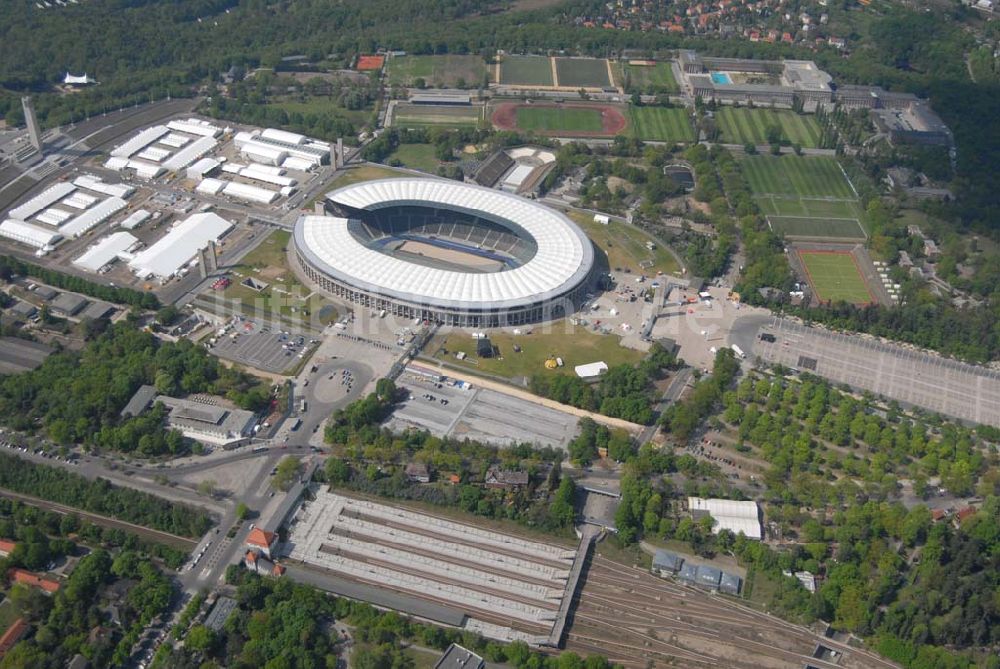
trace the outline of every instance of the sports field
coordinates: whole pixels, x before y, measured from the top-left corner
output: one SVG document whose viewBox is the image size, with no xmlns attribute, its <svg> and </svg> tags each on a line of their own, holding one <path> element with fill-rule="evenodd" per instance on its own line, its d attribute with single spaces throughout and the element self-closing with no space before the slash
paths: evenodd
<svg viewBox="0 0 1000 669">
<path fill-rule="evenodd" d="M 441 164 L 436 155 L 435 146 L 431 144 L 400 144 L 396 150 L 389 156 L 388 160 L 397 159 L 404 167 L 434 174 Z"/>
<path fill-rule="evenodd" d="M 820 148 L 821 130 L 814 117 L 800 115 L 788 110 L 738 108 L 726 107 L 715 112 L 722 143 L 742 144 L 751 143 L 756 145 L 769 144 L 768 129 L 775 126 L 780 128 L 782 141 L 800 145 L 806 148 Z"/>
<path fill-rule="evenodd" d="M 630 134 L 638 139 L 652 141 L 679 142 L 694 142 L 695 134 L 687 110 L 683 108 L 639 107 L 632 106 L 629 111 L 630 121 Z"/>
<path fill-rule="evenodd" d="M 664 92 L 677 92 L 679 88 L 673 74 L 671 63 L 659 62 L 654 65 L 635 65 L 627 64 L 623 65 L 623 74 L 627 82 L 626 90 L 631 91 L 638 91 L 644 93 L 654 94 Z"/>
<path fill-rule="evenodd" d="M 604 88 L 612 85 L 607 61 L 603 59 L 571 58 L 555 58 L 558 86 L 562 87 L 585 88 Z"/>
<path fill-rule="evenodd" d="M 513 56 L 509 55 L 504 57 L 500 67 L 501 72 L 500 83 L 506 85 L 543 86 L 554 86 L 551 59 L 547 57 L 535 56 Z"/>
<path fill-rule="evenodd" d="M 809 281 L 817 297 L 822 301 L 843 301 L 855 304 L 869 303 L 874 301 L 864 281 L 853 256 L 848 252 L 835 252 L 798 250 L 799 256 L 807 272 Z"/>
<path fill-rule="evenodd" d="M 389 85 L 414 86 L 417 79 L 422 79 L 427 86 L 437 88 L 475 86 L 482 84 L 487 71 L 485 63 L 480 56 L 446 54 L 448 55 L 412 55 L 390 58 L 387 64 Z"/>
<path fill-rule="evenodd" d="M 773 231 L 784 236 L 789 237 L 845 240 L 865 240 L 867 236 L 863 227 L 857 218 L 835 218 L 813 217 L 783 216 L 768 216 L 768 221 Z"/>
<path fill-rule="evenodd" d="M 793 196 L 805 198 L 835 198 L 856 200 L 857 196 L 835 158 L 826 156 L 809 156 L 783 155 L 779 157 L 767 155 L 745 156 L 742 161 L 743 170 L 751 189 L 756 196 L 761 194 Z"/>
<path fill-rule="evenodd" d="M 758 206 L 775 232 L 793 238 L 848 240 L 863 240 L 868 237 L 864 225 L 864 212 L 851 184 L 834 158 L 825 156 L 803 156 L 787 155 L 777 156 L 757 155 L 743 157 L 741 165 Z"/>
<path fill-rule="evenodd" d="M 476 127 L 481 120 L 482 108 L 474 106 L 436 106 L 414 105 L 400 103 L 395 106 L 392 122 L 394 126 L 415 128 L 426 127 Z"/>
<path fill-rule="evenodd" d="M 547 133 L 554 132 L 576 132 L 599 133 L 602 129 L 601 113 L 597 109 L 542 107 L 519 107 L 516 113 L 517 126 L 524 130 Z"/>
</svg>

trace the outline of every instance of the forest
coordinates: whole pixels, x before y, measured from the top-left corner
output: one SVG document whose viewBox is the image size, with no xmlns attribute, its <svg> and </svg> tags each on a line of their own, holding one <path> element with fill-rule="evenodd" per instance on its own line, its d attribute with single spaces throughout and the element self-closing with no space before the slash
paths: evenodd
<svg viewBox="0 0 1000 669">
<path fill-rule="evenodd" d="M 85 654 L 96 669 L 122 666 L 129 656 L 140 631 L 166 608 L 174 594 L 172 582 L 143 555 L 132 550 L 123 550 L 114 555 L 102 548 L 79 557 L 79 562 L 57 592 L 49 596 L 19 583 L 10 589 L 10 600 L 28 623 L 36 627 L 34 634 L 18 643 L 0 659 L 0 669 L 64 669 L 77 653 Z M 106 599 L 108 586 L 112 586 L 124 593 L 117 605 L 120 628 L 109 626 L 108 611 L 99 605 Z M 95 629 L 104 631 L 95 635 Z"/>
<path fill-rule="evenodd" d="M 962 228 L 991 232 L 999 195 L 991 183 L 992 158 L 1000 149 L 1000 117 L 993 113 L 1000 89 L 994 79 L 986 76 L 972 84 L 964 56 L 975 44 L 963 25 L 972 10 L 955 6 L 924 13 L 897 6 L 858 26 L 857 45 L 846 58 L 835 49 L 812 50 L 788 45 L 648 32 L 578 28 L 567 18 L 590 11 L 592 2 L 575 2 L 529 11 L 511 11 L 508 3 L 485 0 L 450 0 L 428 4 L 411 0 L 390 2 L 350 0 L 334 6 L 322 0 L 304 0 L 286 8 L 258 0 L 185 0 L 158 4 L 142 0 L 69 5 L 51 12 L 20 2 L 8 8 L 0 33 L 7 55 L 0 64 L 0 113 L 13 123 L 21 123 L 18 94 L 35 91 L 37 110 L 48 127 L 124 104 L 193 94 L 197 85 L 210 83 L 231 66 L 248 70 L 279 67 L 283 56 L 300 54 L 321 67 L 349 66 L 355 54 L 371 52 L 380 46 L 416 54 L 447 53 L 493 55 L 497 47 L 515 53 L 566 49 L 571 53 L 605 56 L 626 48 L 651 52 L 689 47 L 712 55 L 765 58 L 795 57 L 815 60 L 839 82 L 871 84 L 926 95 L 954 132 L 957 148 L 957 201 L 948 207 L 951 219 Z M 68 71 L 91 74 L 102 83 L 73 96 L 62 96 L 46 91 Z M 238 35 L 240 39 L 219 39 L 223 35 Z"/>
<path fill-rule="evenodd" d="M 325 438 L 334 448 L 334 455 L 327 459 L 320 477 L 332 486 L 393 499 L 416 501 L 457 508 L 482 517 L 511 520 L 566 535 L 572 529 L 574 490 L 572 479 L 561 476 L 559 463 L 563 455 L 558 449 L 533 447 L 525 443 L 502 449 L 475 441 L 434 437 L 427 431 L 411 431 L 396 434 L 380 425 L 392 409 L 394 397 L 399 393 L 390 379 L 380 379 L 374 393 L 336 412 L 328 423 Z M 484 477 L 490 467 L 527 472 L 529 483 L 514 490 L 488 489 L 482 485 Z M 427 464 L 433 481 L 425 484 L 408 481 L 404 467 L 411 462 Z"/>
<path fill-rule="evenodd" d="M 577 376 L 566 374 L 536 374 L 531 377 L 529 387 L 533 393 L 562 403 L 640 424 L 649 424 L 653 419 L 652 404 L 655 398 L 654 381 L 662 378 L 667 370 L 678 369 L 680 364 L 673 353 L 654 342 L 645 358 L 635 366 L 623 364 L 610 368 L 602 374 L 597 384 L 591 384 Z"/>
<path fill-rule="evenodd" d="M 99 299 L 143 309 L 159 309 L 159 301 L 155 294 L 121 287 L 108 286 L 79 277 L 23 261 L 13 257 L 0 255 L 0 280 L 9 281 L 15 276 L 27 276 L 49 285 Z"/>
<path fill-rule="evenodd" d="M 819 619 L 831 621 L 835 628 L 869 637 L 879 651 L 911 668 L 1000 666 L 994 657 L 987 659 L 976 653 L 1000 639 L 1000 604 L 992 594 L 1000 583 L 1000 481 L 993 429 L 974 431 L 928 416 L 909 416 L 893 405 L 882 415 L 869 397 L 859 401 L 808 375 L 799 381 L 751 375 L 736 383 L 734 359 L 723 349 L 717 357 L 713 375 L 699 382 L 687 400 L 668 409 L 663 422 L 680 444 L 692 435 L 691 426 L 703 423 L 716 413 L 738 436 L 736 451 L 750 452 L 772 464 L 763 478 L 768 522 L 779 528 L 789 550 L 779 551 L 725 531 L 713 535 L 710 518 L 694 522 L 685 511 L 669 475 L 679 470 L 680 458 L 644 447 L 626 457 L 622 482 L 622 503 L 616 514 L 619 541 L 629 544 L 643 537 L 685 541 L 700 555 L 732 554 L 749 568 L 747 597 L 758 579 L 770 584 L 769 608 L 783 617 L 804 622 Z M 977 512 L 954 526 L 948 518 L 936 523 L 923 502 L 905 506 L 898 500 L 898 480 L 911 477 L 915 493 L 927 499 L 932 478 L 958 495 L 981 494 L 985 500 Z M 812 596 L 794 579 L 782 575 L 785 570 L 805 570 L 822 577 L 820 589 Z M 728 498 L 745 498 L 745 492 L 731 488 Z"/>
<path fill-rule="evenodd" d="M 156 496 L 129 488 L 118 487 L 103 479 L 91 480 L 63 469 L 31 462 L 6 453 L 0 453 L 0 488 L 35 497 L 150 528 L 190 538 L 201 537 L 212 525 L 212 521 L 206 512 L 165 500 Z"/>
<path fill-rule="evenodd" d="M 266 407 L 270 400 L 269 390 L 253 377 L 226 367 L 200 347 L 187 340 L 162 342 L 151 334 L 136 330 L 132 324 L 124 321 L 112 326 L 77 352 L 65 350 L 49 356 L 38 369 L 23 374 L 0 376 L 0 421 L 13 429 L 32 432 L 39 426 L 48 438 L 60 445 L 82 444 L 89 449 L 104 449 L 133 453 L 148 457 L 183 454 L 188 447 L 180 435 L 163 429 L 163 409 L 155 409 L 140 416 L 122 419 L 119 412 L 142 384 L 153 384 L 160 393 L 170 395 L 208 392 L 223 395 L 244 408 L 257 411 Z"/>
</svg>

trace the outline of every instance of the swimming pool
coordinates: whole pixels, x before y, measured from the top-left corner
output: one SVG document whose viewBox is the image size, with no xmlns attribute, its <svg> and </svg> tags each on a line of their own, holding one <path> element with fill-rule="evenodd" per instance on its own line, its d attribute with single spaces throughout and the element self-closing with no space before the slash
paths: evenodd
<svg viewBox="0 0 1000 669">
<path fill-rule="evenodd" d="M 728 85 L 732 84 L 732 80 L 728 74 L 724 72 L 711 72 L 710 75 L 713 83 L 719 85 Z"/>
</svg>

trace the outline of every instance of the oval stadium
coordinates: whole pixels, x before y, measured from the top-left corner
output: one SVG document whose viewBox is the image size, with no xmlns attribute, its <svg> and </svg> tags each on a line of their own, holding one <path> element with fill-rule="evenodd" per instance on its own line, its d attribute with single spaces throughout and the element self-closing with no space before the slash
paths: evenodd
<svg viewBox="0 0 1000 669">
<path fill-rule="evenodd" d="M 404 178 L 355 183 L 326 194 L 326 216 L 306 215 L 297 220 L 293 237 L 297 259 L 306 275 L 322 289 L 342 299 L 399 316 L 464 327 L 494 327 L 552 320 L 573 312 L 588 292 L 596 270 L 593 245 L 584 232 L 564 215 L 540 204 L 503 192 L 457 182 L 422 178 Z"/>
</svg>

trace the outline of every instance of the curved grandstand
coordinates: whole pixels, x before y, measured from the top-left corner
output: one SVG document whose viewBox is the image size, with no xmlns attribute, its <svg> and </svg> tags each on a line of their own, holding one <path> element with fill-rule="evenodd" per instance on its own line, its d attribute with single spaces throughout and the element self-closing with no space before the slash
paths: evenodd
<svg viewBox="0 0 1000 669">
<path fill-rule="evenodd" d="M 514 195 L 479 187 L 436 179 L 406 178 L 359 183 L 326 194 L 326 209 L 332 216 L 302 216 L 295 225 L 294 240 L 297 257 L 307 275 L 325 290 L 362 305 L 404 317 L 471 327 L 490 327 L 547 320 L 569 314 L 586 294 L 594 268 L 593 244 L 579 228 L 562 214 Z"/>
</svg>

